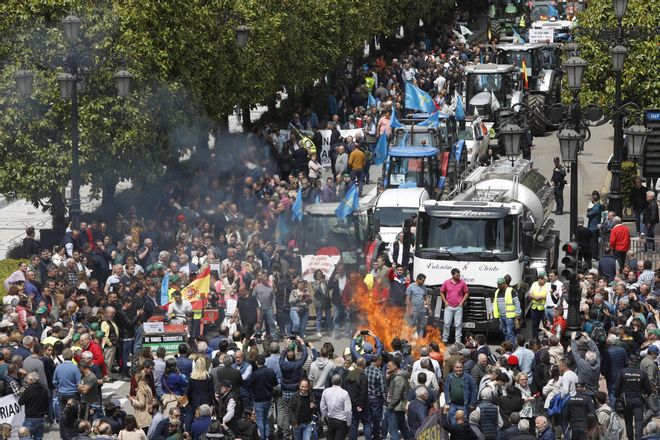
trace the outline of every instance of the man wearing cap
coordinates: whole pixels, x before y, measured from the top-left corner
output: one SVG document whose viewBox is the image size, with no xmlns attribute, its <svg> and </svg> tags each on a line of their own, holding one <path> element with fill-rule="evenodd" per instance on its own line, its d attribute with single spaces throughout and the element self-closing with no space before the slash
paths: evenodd
<svg viewBox="0 0 660 440">
<path fill-rule="evenodd" d="M 651 395 L 653 391 L 652 386 L 647 373 L 637 366 L 639 359 L 637 355 L 631 355 L 629 366 L 620 370 L 618 374 L 614 388 L 614 394 L 617 400 L 621 399 L 624 409 L 624 417 L 626 428 L 627 438 L 636 440 L 642 438 L 643 420 L 643 416 L 645 401 L 645 396 Z M 634 420 L 634 431 L 633 428 L 633 418 Z"/>
<path fill-rule="evenodd" d="M 538 276 L 538 280 L 533 283 L 528 294 L 528 297 L 531 301 L 531 305 L 532 333 L 533 338 L 538 338 L 540 324 L 542 323 L 545 315 L 545 308 L 547 295 L 550 293 L 550 285 L 547 283 L 546 272 L 539 272 Z"/>
<path fill-rule="evenodd" d="M 514 319 L 520 317 L 522 313 L 519 300 L 513 289 L 508 285 L 504 277 L 497 280 L 498 287 L 495 291 L 493 302 L 493 318 L 499 319 L 500 327 L 504 334 L 506 339 L 515 345 L 514 324 Z"/>
<path fill-rule="evenodd" d="M 585 392 L 585 385 L 582 381 L 575 384 L 576 393 L 568 401 L 563 408 L 562 413 L 565 421 L 567 421 L 570 427 L 571 439 L 586 439 L 589 426 L 589 416 L 595 414 L 595 408 L 592 397 Z"/>
<path fill-rule="evenodd" d="M 220 381 L 220 392 L 218 396 L 217 411 L 217 416 L 221 421 L 223 426 L 232 430 L 233 432 L 236 428 L 236 425 L 242 414 L 241 400 L 233 389 L 233 385 L 231 381 L 227 380 Z"/>
</svg>

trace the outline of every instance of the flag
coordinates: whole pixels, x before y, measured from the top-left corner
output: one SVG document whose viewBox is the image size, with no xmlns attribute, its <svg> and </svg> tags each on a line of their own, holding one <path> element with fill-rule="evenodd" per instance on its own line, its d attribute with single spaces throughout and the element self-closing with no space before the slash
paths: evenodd
<svg viewBox="0 0 660 440">
<path fill-rule="evenodd" d="M 455 91 L 456 108 L 455 111 L 455 119 L 458 121 L 464 121 L 465 119 L 465 113 L 462 101 L 462 99 L 458 91 Z M 476 111 L 476 107 L 475 105 L 475 109 Z"/>
<path fill-rule="evenodd" d="M 462 25 L 460 25 L 460 30 L 461 34 L 465 36 L 466 35 L 473 35 L 473 32 L 471 31 L 466 27 Z"/>
<path fill-rule="evenodd" d="M 525 60 L 523 58 L 522 63 L 522 67 L 521 65 L 523 76 L 523 80 L 524 88 L 527 90 L 529 88 L 528 79 L 527 68 Z"/>
<path fill-rule="evenodd" d="M 376 100 L 370 92 L 368 95 L 368 101 L 367 105 L 370 107 L 373 106 L 377 106 L 377 102 Z"/>
<path fill-rule="evenodd" d="M 290 231 L 290 227 L 284 215 L 280 214 L 277 222 L 274 237 L 276 242 L 280 245 L 285 245 Z"/>
<path fill-rule="evenodd" d="M 556 9 L 554 5 L 550 4 L 549 6 L 548 4 L 548 12 L 549 16 L 558 18 L 559 16 L 558 10 Z"/>
<path fill-rule="evenodd" d="M 320 204 L 321 202 L 320 196 L 318 193 L 315 198 L 315 204 Z"/>
<path fill-rule="evenodd" d="M 513 43 L 516 44 L 524 44 L 525 42 L 524 38 L 514 29 L 512 27 L 513 37 Z"/>
<path fill-rule="evenodd" d="M 464 140 L 460 140 L 456 143 L 455 148 L 455 159 L 457 163 L 460 162 L 465 142 Z"/>
<path fill-rule="evenodd" d="M 478 108 L 475 105 L 473 115 L 474 116 L 476 117 L 479 116 Z"/>
<path fill-rule="evenodd" d="M 491 110 L 492 112 L 496 112 L 500 107 L 500 104 L 497 98 L 492 90 L 491 91 Z"/>
<path fill-rule="evenodd" d="M 169 289 L 169 272 L 165 272 L 165 275 L 162 281 L 161 286 L 161 293 L 160 304 L 163 305 L 169 302 L 169 297 L 168 293 Z"/>
<path fill-rule="evenodd" d="M 302 189 L 300 186 L 297 193 L 296 198 L 292 206 L 292 219 L 301 222 L 303 217 L 302 194 Z"/>
<path fill-rule="evenodd" d="M 467 41 L 463 34 L 455 30 L 452 30 L 452 32 L 461 43 L 466 44 L 467 44 Z"/>
<path fill-rule="evenodd" d="M 445 185 L 446 179 L 446 177 L 444 176 L 440 176 L 438 183 L 438 189 L 443 189 Z"/>
<path fill-rule="evenodd" d="M 340 201 L 339 205 L 335 211 L 337 217 L 343 220 L 349 215 L 355 211 L 359 209 L 359 198 L 358 189 L 359 185 L 355 181 L 346 194 L 344 198 Z"/>
<path fill-rule="evenodd" d="M 210 265 L 208 265 L 198 274 L 197 278 L 181 290 L 182 297 L 192 303 L 194 309 L 201 309 L 202 304 L 194 304 L 207 298 L 210 290 Z"/>
<path fill-rule="evenodd" d="M 384 132 L 380 137 L 375 147 L 374 153 L 374 165 L 380 165 L 386 161 L 388 153 L 387 140 L 387 136 Z"/>
<path fill-rule="evenodd" d="M 437 127 L 439 123 L 440 111 L 435 111 L 435 112 L 431 114 L 428 118 L 421 122 L 415 125 L 420 126 L 424 126 Z"/>
<path fill-rule="evenodd" d="M 408 82 L 406 82 L 405 91 L 405 107 L 409 109 L 414 109 L 429 113 L 433 113 L 436 109 L 432 99 L 430 95 L 419 88 Z"/>
<path fill-rule="evenodd" d="M 393 107 L 391 111 L 390 124 L 390 128 L 392 129 L 401 128 L 405 127 L 400 123 L 396 117 L 396 109 Z"/>
</svg>

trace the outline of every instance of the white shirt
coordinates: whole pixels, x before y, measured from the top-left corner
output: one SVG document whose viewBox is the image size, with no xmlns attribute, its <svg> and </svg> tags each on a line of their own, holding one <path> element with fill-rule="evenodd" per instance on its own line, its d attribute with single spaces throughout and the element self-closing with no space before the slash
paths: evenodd
<svg viewBox="0 0 660 440">
<path fill-rule="evenodd" d="M 333 385 L 332 387 L 328 388 L 323 391 L 320 406 L 322 416 L 338 420 L 345 421 L 349 426 L 352 420 L 352 410 L 351 401 L 348 392 L 339 386 Z"/>
<path fill-rule="evenodd" d="M 444 76 L 440 75 L 434 81 L 434 85 L 435 85 L 438 92 L 444 91 L 446 83 L 446 79 Z"/>
<path fill-rule="evenodd" d="M 442 377 L 442 370 L 441 370 L 439 362 L 437 360 L 426 357 L 426 358 L 430 360 L 435 373 L 437 379 L 441 379 Z M 421 360 L 425 358 L 420 358 L 419 360 L 415 361 L 413 365 L 412 371 L 413 375 L 415 372 L 423 370 L 421 366 Z"/>
<path fill-rule="evenodd" d="M 570 396 L 575 396 L 576 392 L 575 386 L 579 381 L 577 374 L 571 370 L 567 370 L 560 378 L 559 382 L 560 386 L 560 390 L 562 398 L 570 394 Z"/>
<path fill-rule="evenodd" d="M 186 300 L 182 300 L 182 302 L 180 305 L 176 303 L 176 300 L 171 302 L 168 308 L 167 316 L 174 320 L 181 320 L 186 319 L 187 313 L 191 313 L 193 311 L 192 306 L 190 302 Z"/>
</svg>

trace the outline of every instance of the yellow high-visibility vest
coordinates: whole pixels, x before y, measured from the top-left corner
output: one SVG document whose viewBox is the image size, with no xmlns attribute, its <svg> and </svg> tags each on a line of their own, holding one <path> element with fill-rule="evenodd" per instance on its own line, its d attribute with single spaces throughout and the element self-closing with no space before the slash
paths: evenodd
<svg viewBox="0 0 660 440">
<path fill-rule="evenodd" d="M 309 154 L 316 153 L 316 147 L 313 141 L 309 138 L 305 136 L 301 138 L 300 143 L 307 150 Z"/>
<path fill-rule="evenodd" d="M 511 287 L 507 287 L 505 294 L 505 316 L 508 318 L 515 318 L 516 314 L 515 306 L 513 300 L 512 294 L 513 290 Z M 493 317 L 499 319 L 500 315 L 499 309 L 498 300 L 499 287 L 495 292 L 493 303 Z"/>
<path fill-rule="evenodd" d="M 545 304 L 548 291 L 548 287 L 549 283 L 547 282 L 541 287 L 537 281 L 532 284 L 529 294 L 531 298 L 531 306 L 532 310 L 545 311 Z"/>
</svg>

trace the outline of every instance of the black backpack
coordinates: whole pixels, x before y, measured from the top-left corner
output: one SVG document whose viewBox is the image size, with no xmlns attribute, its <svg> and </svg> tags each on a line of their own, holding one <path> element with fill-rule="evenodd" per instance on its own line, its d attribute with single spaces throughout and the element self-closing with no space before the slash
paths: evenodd
<svg viewBox="0 0 660 440">
<path fill-rule="evenodd" d="M 595 326 L 593 330 L 592 329 L 591 339 L 595 342 L 599 349 L 600 351 L 605 346 L 606 338 L 607 338 L 607 334 L 603 326 Z"/>
</svg>

